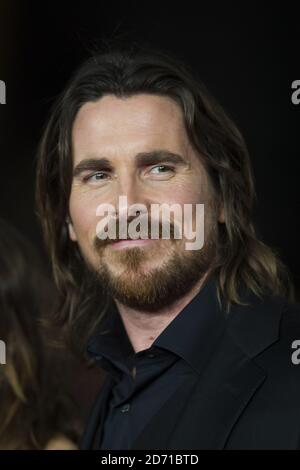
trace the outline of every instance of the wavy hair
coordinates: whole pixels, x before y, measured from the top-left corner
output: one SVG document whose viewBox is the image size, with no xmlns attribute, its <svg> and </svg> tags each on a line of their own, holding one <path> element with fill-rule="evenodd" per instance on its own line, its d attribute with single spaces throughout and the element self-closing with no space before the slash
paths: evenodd
<svg viewBox="0 0 300 470">
<path fill-rule="evenodd" d="M 57 367 L 59 356 L 54 357 L 55 350 L 48 345 L 42 323 L 44 316 L 49 313 L 52 307 L 53 291 L 45 274 L 38 256 L 32 245 L 8 223 L 0 218 L 0 338 L 6 343 L 6 363 L 0 365 L 0 450 L 19 449 L 43 449 L 50 439 L 59 435 L 63 435 L 76 442 L 79 434 L 79 424 L 75 406 L 65 387 L 57 376 L 61 370 Z"/>
<path fill-rule="evenodd" d="M 174 100 L 181 108 L 187 133 L 191 143 L 199 155 L 210 179 L 216 206 L 223 204 L 225 223 L 218 224 L 218 261 L 214 267 L 218 282 L 218 298 L 224 297 L 228 311 L 232 303 L 242 303 L 238 287 L 242 284 L 260 297 L 267 291 L 293 299 L 294 293 L 290 275 L 275 251 L 258 239 L 253 221 L 253 206 L 255 199 L 253 175 L 247 148 L 240 131 L 208 91 L 195 74 L 186 64 L 166 53 L 140 48 L 135 46 L 123 49 L 109 49 L 104 52 L 93 54 L 75 73 L 54 104 L 49 120 L 46 125 L 38 150 L 36 196 L 37 206 L 52 264 L 54 276 L 61 298 L 58 316 L 62 324 L 66 325 L 77 345 L 84 344 L 87 338 L 101 322 L 109 304 L 109 300 L 85 265 L 76 243 L 70 241 L 66 221 L 68 214 L 68 205 L 72 181 L 72 145 L 71 138 L 73 122 L 79 110 L 85 103 L 96 101 L 109 94 L 118 97 L 128 97 L 141 93 L 165 96 Z"/>
</svg>

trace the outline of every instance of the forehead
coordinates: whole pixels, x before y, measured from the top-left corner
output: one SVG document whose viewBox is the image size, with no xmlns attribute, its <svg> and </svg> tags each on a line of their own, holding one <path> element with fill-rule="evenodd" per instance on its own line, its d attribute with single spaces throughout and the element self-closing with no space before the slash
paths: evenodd
<svg viewBox="0 0 300 470">
<path fill-rule="evenodd" d="M 184 151 L 188 144 L 188 140 L 184 124 L 182 111 L 177 103 L 170 98 L 156 95 L 139 94 L 129 97 L 121 98 L 111 95 L 105 96 L 95 102 L 88 102 L 81 107 L 76 117 L 73 127 L 73 139 L 74 158 L 81 158 L 85 152 L 103 154 L 108 157 L 113 155 L 120 150 L 130 152 L 148 151 L 155 147 L 166 148 L 171 151 Z"/>
</svg>

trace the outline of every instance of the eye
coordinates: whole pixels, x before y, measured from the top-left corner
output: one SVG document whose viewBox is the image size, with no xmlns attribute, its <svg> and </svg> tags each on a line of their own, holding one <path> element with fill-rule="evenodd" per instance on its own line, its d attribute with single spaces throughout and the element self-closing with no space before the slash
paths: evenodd
<svg viewBox="0 0 300 470">
<path fill-rule="evenodd" d="M 164 174 L 168 172 L 174 172 L 174 168 L 166 165 L 158 165 L 156 166 L 151 168 L 150 172 L 153 174 Z M 154 170 L 160 170 L 158 171 L 152 171 Z"/>
<path fill-rule="evenodd" d="M 89 182 L 94 183 L 100 181 L 105 180 L 108 175 L 105 173 L 101 171 L 99 171 L 92 174 L 88 175 L 83 178 L 84 182 Z"/>
</svg>

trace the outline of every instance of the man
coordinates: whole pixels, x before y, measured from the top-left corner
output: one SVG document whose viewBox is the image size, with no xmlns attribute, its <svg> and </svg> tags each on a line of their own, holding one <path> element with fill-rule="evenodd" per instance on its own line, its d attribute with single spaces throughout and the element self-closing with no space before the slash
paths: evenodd
<svg viewBox="0 0 300 470">
<path fill-rule="evenodd" d="M 84 449 L 227 449 L 300 448 L 300 367 L 294 359 L 300 332 L 299 308 L 292 304 L 292 288 L 286 270 L 272 251 L 256 237 L 252 213 L 254 194 L 251 166 L 243 138 L 236 127 L 202 85 L 184 65 L 158 52 L 145 52 L 134 48 L 128 51 L 112 51 L 90 58 L 75 74 L 55 105 L 40 145 L 37 178 L 37 202 L 53 266 L 55 279 L 61 295 L 60 318 L 66 324 L 76 346 L 89 352 L 107 373 L 106 381 L 93 408 L 82 443 Z M 152 213 L 145 228 L 148 236 L 130 236 L 131 224 L 137 221 L 142 227 L 143 217 Z M 203 236 L 204 243 L 194 249 L 188 249 L 189 232 L 176 230 L 188 226 L 193 234 Z M 164 204 L 181 209 L 164 216 L 162 208 Z M 159 225 L 159 237 L 152 237 L 152 221 Z M 166 221 L 170 224 L 170 237 L 163 237 Z M 124 237 L 119 229 L 125 220 L 127 224 Z M 199 208 L 204 207 L 203 219 L 197 218 Z M 113 209 L 105 219 L 103 208 Z M 128 207 L 139 207 L 136 211 L 128 212 Z M 155 216 L 151 211 L 154 206 L 159 208 Z M 188 204 L 195 210 L 185 213 Z"/>
</svg>

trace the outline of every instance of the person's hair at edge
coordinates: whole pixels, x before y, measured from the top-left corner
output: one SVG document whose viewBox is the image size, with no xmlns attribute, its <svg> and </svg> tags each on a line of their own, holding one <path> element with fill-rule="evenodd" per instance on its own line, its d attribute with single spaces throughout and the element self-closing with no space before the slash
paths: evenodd
<svg viewBox="0 0 300 470">
<path fill-rule="evenodd" d="M 64 90 L 56 100 L 41 140 L 37 157 L 37 172 L 36 201 L 61 301 L 56 319 L 65 325 L 73 345 L 83 351 L 88 338 L 101 324 L 109 305 L 109 299 L 87 268 L 76 243 L 70 241 L 67 228 L 68 204 L 72 181 L 72 125 L 79 109 L 87 102 L 94 102 L 109 94 L 118 97 L 128 97 L 141 93 L 170 97 L 181 107 L 188 136 L 207 172 L 217 208 L 222 202 L 224 209 L 225 223 L 218 223 L 218 255 L 212 270 L 216 276 L 218 299 L 220 303 L 224 300 L 228 312 L 232 303 L 242 303 L 238 288 L 243 285 L 257 296 L 262 297 L 267 293 L 286 296 L 289 301 L 295 301 L 294 289 L 290 273 L 279 258 L 276 252 L 258 238 L 253 221 L 253 207 L 255 200 L 255 193 L 252 169 L 246 145 L 240 131 L 187 65 L 168 53 L 133 44 L 122 47 L 106 46 L 104 51 L 93 53 L 74 74 Z"/>
<path fill-rule="evenodd" d="M 38 256 L 33 247 L 26 239 L 4 220 L 0 219 L 0 339 L 6 343 L 6 363 L 0 366 L 0 449 L 8 450 L 27 449 L 43 449 L 50 439 L 62 435 L 76 442 L 79 432 L 72 400 L 67 394 L 58 376 L 59 372 L 55 364 L 50 350 L 46 346 L 46 339 L 43 334 L 42 319 L 45 313 L 49 313 L 51 306 L 51 297 L 53 293 Z"/>
</svg>

